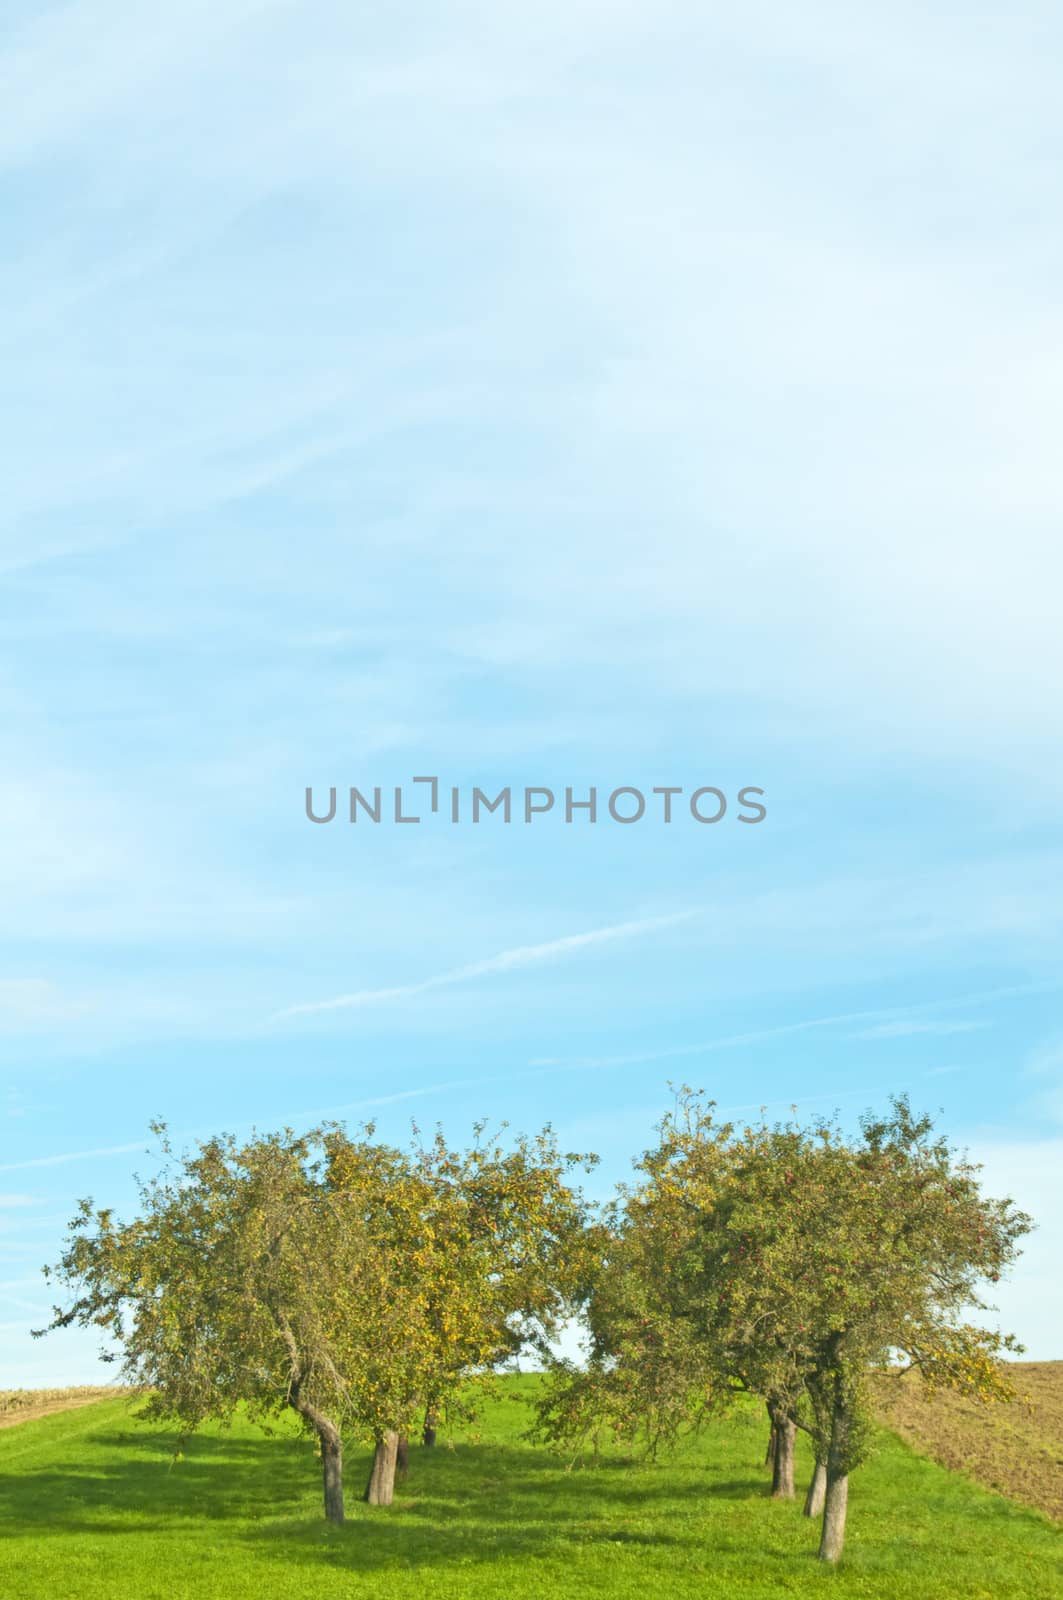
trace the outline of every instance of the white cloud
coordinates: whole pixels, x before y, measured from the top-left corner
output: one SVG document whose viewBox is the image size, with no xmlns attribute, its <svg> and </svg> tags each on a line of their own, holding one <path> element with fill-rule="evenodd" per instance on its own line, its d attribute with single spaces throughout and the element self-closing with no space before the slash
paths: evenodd
<svg viewBox="0 0 1063 1600">
<path fill-rule="evenodd" d="M 514 424 L 549 448 L 557 473 L 523 477 L 403 463 L 394 524 L 430 565 L 438 559 L 438 505 L 464 493 L 490 512 L 493 632 L 508 632 L 529 661 L 629 661 L 672 681 L 701 682 L 740 650 L 745 691 L 842 716 L 860 704 L 874 738 L 938 745 L 990 724 L 1005 745 L 1053 738 L 1060 650 L 1053 597 L 1059 572 L 1054 431 L 1063 325 L 1039 277 L 1051 255 L 1051 184 L 1040 126 L 1055 126 L 1055 85 L 1028 28 L 988 15 L 973 29 L 913 7 L 866 7 L 753 5 L 740 15 L 686 1 L 650 4 L 399 8 L 393 24 L 325 4 L 308 31 L 298 6 L 242 0 L 188 5 L 158 28 L 126 0 L 80 1 L 13 32 L 0 63 L 8 153 L 23 160 L 99 140 L 112 188 L 153 248 L 111 240 L 91 321 L 129 329 L 120 359 L 63 336 L 64 298 L 83 289 L 77 233 L 12 263 L 8 302 L 50 294 L 59 327 L 22 376 L 42 386 L 23 416 L 45 418 L 35 448 L 19 448 L 26 512 L 109 492 L 128 538 L 157 504 L 199 509 L 432 420 Z M 423 263 L 441 301 L 423 327 L 409 307 L 398 328 L 360 320 L 330 278 L 325 326 L 309 317 L 322 260 L 313 229 L 288 229 L 293 255 L 258 257 L 249 310 L 239 226 L 280 192 L 308 196 L 338 258 L 361 236 L 367 172 L 394 188 L 403 225 L 442 203 L 476 211 L 476 226 L 431 233 L 443 253 Z M 220 295 L 183 299 L 174 278 L 207 232 Z M 495 528 L 529 503 L 538 537 L 498 541 Z M 473 531 L 444 553 L 477 562 Z M 134 271 L 144 292 L 131 304 L 121 274 Z"/>
<path fill-rule="evenodd" d="M 178 11 L 150 20 L 141 9 L 125 0 L 77 0 L 72 4 L 51 8 L 9 37 L 0 60 L 0 97 L 19 112 L 6 120 L 1 148 L 8 159 L 39 151 L 47 143 L 83 135 L 88 126 L 153 98 L 165 106 L 184 75 L 235 26 L 270 10 L 269 0 L 225 0 L 221 6 L 190 0 Z"/>
<path fill-rule="evenodd" d="M 0 1210 L 30 1207 L 39 1203 L 36 1198 L 30 1195 L 19 1193 L 0 1193 Z"/>
<path fill-rule="evenodd" d="M 988 1133 L 971 1138 L 970 1155 L 985 1166 L 982 1180 L 986 1193 L 995 1196 L 1009 1195 L 1036 1221 L 1036 1231 L 1025 1241 L 1021 1258 L 1009 1278 L 993 1288 L 992 1300 L 1000 1309 L 986 1318 L 990 1325 L 1018 1334 L 1027 1348 L 1027 1359 L 1063 1360 L 1063 1137 L 1023 1140 L 998 1138 Z"/>
</svg>

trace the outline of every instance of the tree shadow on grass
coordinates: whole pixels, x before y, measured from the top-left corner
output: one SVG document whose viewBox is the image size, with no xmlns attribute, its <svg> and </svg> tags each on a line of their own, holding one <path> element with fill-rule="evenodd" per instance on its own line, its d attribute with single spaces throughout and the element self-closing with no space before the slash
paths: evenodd
<svg viewBox="0 0 1063 1600">
<path fill-rule="evenodd" d="M 266 1523 L 242 1536 L 256 1548 L 268 1550 L 270 1558 L 308 1567 L 323 1561 L 356 1571 L 478 1564 L 509 1558 L 552 1558 L 598 1546 L 624 1546 L 659 1552 L 663 1558 L 697 1546 L 703 1536 L 696 1517 L 697 1506 L 721 1499 L 763 1502 L 762 1475 L 716 1481 L 708 1471 L 632 1466 L 631 1461 L 605 1458 L 596 1465 L 571 1471 L 551 1453 L 493 1443 L 414 1452 L 411 1475 L 390 1510 L 370 1509 L 356 1500 L 363 1479 L 348 1469 L 348 1522 L 342 1529 L 291 1521 Z M 722 1527 L 713 1534 L 718 1548 L 745 1559 L 748 1534 L 737 1527 Z M 668 1523 L 669 1511 L 681 1510 L 678 1526 Z"/>
<path fill-rule="evenodd" d="M 597 1545 L 625 1545 L 665 1551 L 696 1538 L 689 1526 L 677 1535 L 660 1514 L 665 1503 L 762 1497 L 760 1475 L 717 1482 L 708 1474 L 639 1467 L 615 1458 L 569 1472 L 555 1455 L 525 1447 L 477 1443 L 414 1450 L 411 1473 L 390 1510 L 366 1507 L 359 1501 L 369 1467 L 369 1453 L 348 1445 L 344 1477 L 349 1521 L 341 1528 L 329 1527 L 320 1513 L 320 1468 L 310 1441 L 300 1436 L 248 1437 L 219 1432 L 193 1436 L 183 1444 L 183 1458 L 175 1461 L 176 1433 L 135 1427 L 105 1429 L 78 1440 L 76 1459 L 0 1475 L 0 1538 L 19 1533 L 51 1538 L 118 1533 L 139 1538 L 209 1523 L 217 1532 L 273 1563 L 309 1568 L 322 1563 L 358 1571 L 479 1563 L 505 1558 L 533 1559 Z"/>
<path fill-rule="evenodd" d="M 368 1508 L 356 1499 L 362 1477 L 351 1472 L 348 1487 L 348 1520 L 341 1529 L 300 1520 L 274 1521 L 245 1531 L 242 1539 L 271 1558 L 309 1568 L 323 1562 L 362 1572 L 482 1564 L 508 1558 L 556 1557 L 560 1550 L 606 1544 L 667 1550 L 684 1542 L 666 1529 L 624 1526 L 630 1510 L 648 1509 L 632 1485 L 620 1485 L 614 1474 L 566 1474 L 556 1461 L 500 1446 L 466 1447 L 416 1455 L 411 1476 L 390 1509 Z"/>
<path fill-rule="evenodd" d="M 195 1436 L 181 1443 L 181 1459 L 174 1459 L 179 1437 L 132 1429 L 100 1431 L 77 1441 L 75 1461 L 0 1473 L 0 1538 L 32 1530 L 36 1536 L 116 1530 L 128 1532 L 167 1527 L 186 1520 L 228 1521 L 278 1515 L 304 1504 L 308 1486 L 316 1483 L 314 1454 L 304 1439 L 245 1439 L 221 1435 Z"/>
</svg>

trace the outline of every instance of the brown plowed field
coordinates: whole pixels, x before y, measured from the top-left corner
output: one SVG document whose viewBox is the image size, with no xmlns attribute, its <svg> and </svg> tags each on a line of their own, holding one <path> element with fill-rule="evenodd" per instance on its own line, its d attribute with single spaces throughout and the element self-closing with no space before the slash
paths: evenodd
<svg viewBox="0 0 1063 1600">
<path fill-rule="evenodd" d="M 965 1472 L 986 1487 L 1063 1520 L 1063 1361 L 1015 1363 L 1013 1369 L 1018 1398 L 1010 1404 L 984 1405 L 941 1390 L 928 1399 L 914 1373 L 900 1379 L 882 1379 L 878 1385 L 880 1420 L 920 1451 L 948 1468 Z"/>
</svg>

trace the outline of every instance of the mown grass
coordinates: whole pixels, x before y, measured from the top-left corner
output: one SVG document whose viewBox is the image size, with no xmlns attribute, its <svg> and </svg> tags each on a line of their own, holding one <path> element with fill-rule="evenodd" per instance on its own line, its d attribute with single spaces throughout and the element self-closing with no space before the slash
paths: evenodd
<svg viewBox="0 0 1063 1600">
<path fill-rule="evenodd" d="M 657 1466 L 636 1464 L 614 1451 L 598 1466 L 566 1471 L 563 1461 L 523 1441 L 531 1379 L 523 1379 L 489 1407 L 478 1440 L 414 1449 L 411 1472 L 391 1511 L 368 1509 L 358 1502 L 366 1465 L 357 1451 L 348 1451 L 348 1523 L 331 1529 L 321 1519 L 317 1468 L 310 1444 L 290 1428 L 271 1438 L 247 1423 L 197 1436 L 174 1464 L 174 1432 L 137 1421 L 125 1400 L 112 1400 L 10 1429 L 0 1435 L 0 1593 L 9 1600 L 192 1600 L 314 1596 L 316 1600 L 432 1594 L 434 1600 L 563 1600 L 567 1597 L 760 1597 L 788 1593 L 979 1600 L 1058 1600 L 1063 1591 L 1061 1535 L 1057 1526 L 918 1456 L 892 1435 L 883 1435 L 875 1459 L 852 1480 L 849 1554 L 839 1570 L 824 1569 L 814 1558 L 818 1530 L 794 1506 L 769 1500 L 763 1467 L 764 1425 L 759 1409 L 747 1408 Z"/>
</svg>

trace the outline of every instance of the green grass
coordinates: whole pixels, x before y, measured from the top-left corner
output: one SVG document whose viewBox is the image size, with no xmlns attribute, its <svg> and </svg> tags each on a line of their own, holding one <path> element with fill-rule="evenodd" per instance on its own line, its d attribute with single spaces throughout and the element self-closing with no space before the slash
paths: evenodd
<svg viewBox="0 0 1063 1600">
<path fill-rule="evenodd" d="M 546 1451 L 524 1443 L 526 1378 L 488 1409 L 479 1441 L 414 1449 L 410 1477 L 391 1510 L 370 1510 L 359 1502 L 366 1464 L 358 1450 L 347 1451 L 348 1523 L 333 1530 L 320 1518 L 318 1470 L 310 1444 L 291 1430 L 270 1438 L 248 1424 L 197 1436 L 173 1465 L 174 1432 L 136 1421 L 126 1401 L 109 1401 L 0 1432 L 0 1594 L 7 1600 L 271 1600 L 275 1597 L 358 1600 L 429 1593 L 433 1600 L 546 1600 L 588 1596 L 641 1600 L 818 1593 L 936 1600 L 1058 1600 L 1063 1593 L 1060 1528 L 915 1455 L 896 1438 L 883 1434 L 876 1458 L 852 1478 L 848 1557 L 836 1572 L 814 1561 L 818 1529 L 794 1506 L 769 1500 L 762 1466 L 765 1426 L 759 1409 L 746 1409 L 656 1467 L 627 1462 L 618 1452 L 599 1466 L 570 1471 Z"/>
</svg>

